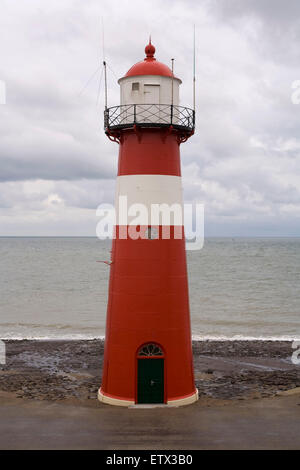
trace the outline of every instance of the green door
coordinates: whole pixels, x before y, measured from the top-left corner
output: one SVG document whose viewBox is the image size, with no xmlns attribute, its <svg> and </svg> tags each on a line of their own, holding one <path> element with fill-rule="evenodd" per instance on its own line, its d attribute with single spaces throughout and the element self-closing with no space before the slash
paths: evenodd
<svg viewBox="0 0 300 470">
<path fill-rule="evenodd" d="M 152 403 L 164 403 L 164 359 L 138 359 L 138 382 L 137 399 L 137 403 L 151 404 Z"/>
</svg>

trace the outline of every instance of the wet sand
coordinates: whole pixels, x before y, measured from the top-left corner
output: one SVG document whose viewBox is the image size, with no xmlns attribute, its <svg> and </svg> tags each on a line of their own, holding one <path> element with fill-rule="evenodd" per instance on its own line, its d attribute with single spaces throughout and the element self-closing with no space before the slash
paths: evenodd
<svg viewBox="0 0 300 470">
<path fill-rule="evenodd" d="M 291 363 L 292 348 L 290 342 L 250 341 L 193 341 L 195 376 L 200 398 L 196 404 L 180 408 L 129 409 L 110 406 L 97 402 L 97 391 L 100 385 L 103 354 L 103 340 L 87 341 L 6 341 L 7 364 L 0 367 L 0 449 L 66 448 L 121 449 L 215 449 L 265 448 L 300 449 L 299 421 L 300 413 L 300 367 Z"/>
</svg>

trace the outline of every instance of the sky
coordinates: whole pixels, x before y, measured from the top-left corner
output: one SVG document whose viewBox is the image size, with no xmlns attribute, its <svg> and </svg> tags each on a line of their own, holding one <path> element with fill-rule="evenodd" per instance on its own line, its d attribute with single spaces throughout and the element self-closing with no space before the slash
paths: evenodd
<svg viewBox="0 0 300 470">
<path fill-rule="evenodd" d="M 96 209 L 100 203 L 113 203 L 118 153 L 118 145 L 109 141 L 103 131 L 104 96 L 102 66 L 103 54 L 108 62 L 108 105 L 119 105 L 119 90 L 117 80 L 135 63 L 143 59 L 145 46 L 151 33 L 157 59 L 168 64 L 175 57 L 175 74 L 183 80 L 181 87 L 181 105 L 192 107 L 193 25 L 196 29 L 196 134 L 180 147 L 185 202 L 203 203 L 205 208 L 205 236 L 300 236 L 300 103 L 292 97 L 300 77 L 300 0 L 151 0 L 84 0 L 25 0 L 0 0 L 0 81 L 6 85 L 6 104 L 0 104 L 0 236 L 95 236 L 97 222 Z"/>
</svg>

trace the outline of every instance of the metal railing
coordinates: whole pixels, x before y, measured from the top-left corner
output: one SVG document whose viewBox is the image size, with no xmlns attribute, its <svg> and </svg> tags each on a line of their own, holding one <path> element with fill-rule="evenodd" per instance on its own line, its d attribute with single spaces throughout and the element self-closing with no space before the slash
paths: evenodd
<svg viewBox="0 0 300 470">
<path fill-rule="evenodd" d="M 104 126 L 105 130 L 111 130 L 129 128 L 135 125 L 146 127 L 164 127 L 172 125 L 175 128 L 190 132 L 194 130 L 195 126 L 195 111 L 189 108 L 173 105 L 151 104 L 131 104 L 127 105 L 122 105 L 109 108 L 104 111 Z"/>
</svg>

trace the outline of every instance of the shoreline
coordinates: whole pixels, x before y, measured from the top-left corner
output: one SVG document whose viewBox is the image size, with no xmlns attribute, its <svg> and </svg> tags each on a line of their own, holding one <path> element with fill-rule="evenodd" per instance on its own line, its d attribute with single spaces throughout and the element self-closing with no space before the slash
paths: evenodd
<svg viewBox="0 0 300 470">
<path fill-rule="evenodd" d="M 5 340 L 7 361 L 5 365 L 0 365 L 0 393 L 10 393 L 14 397 L 28 399 L 58 401 L 73 398 L 85 403 L 96 400 L 101 381 L 104 344 L 104 340 L 60 340 Z M 200 400 L 246 400 L 256 397 L 276 396 L 278 392 L 300 387 L 300 367 L 292 363 L 292 341 L 277 341 L 245 340 L 223 341 L 208 340 L 204 341 L 192 340 L 194 362 L 195 382 L 199 392 Z"/>
<path fill-rule="evenodd" d="M 192 342 L 199 342 L 209 341 L 224 342 L 247 341 L 254 342 L 258 341 L 265 342 L 287 342 L 300 341 L 300 336 L 284 336 L 262 337 L 244 336 L 238 335 L 231 337 L 222 336 L 198 335 L 192 335 Z M 0 337 L 0 341 L 6 341 L 4 342 L 15 341 L 59 341 L 86 341 L 105 340 L 105 335 L 94 336 L 80 335 L 72 335 L 70 336 L 63 336 L 59 337 L 45 336 L 23 337 L 19 336 Z"/>
</svg>

